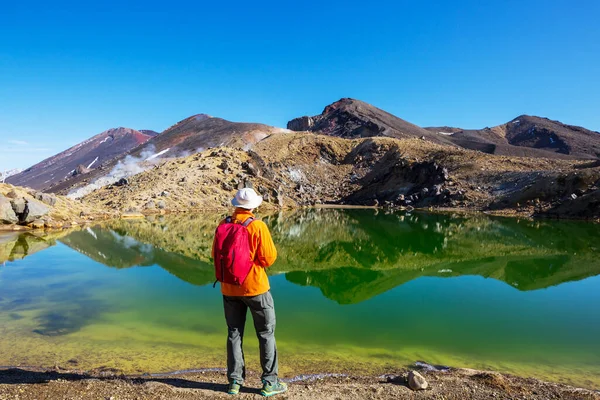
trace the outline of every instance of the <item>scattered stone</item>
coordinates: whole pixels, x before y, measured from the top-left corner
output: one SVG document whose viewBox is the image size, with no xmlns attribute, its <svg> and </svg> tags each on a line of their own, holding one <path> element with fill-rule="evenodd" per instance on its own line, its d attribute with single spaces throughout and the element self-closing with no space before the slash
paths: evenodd
<svg viewBox="0 0 600 400">
<path fill-rule="evenodd" d="M 6 194 L 7 199 L 8 198 L 15 199 L 19 197 L 19 196 L 15 190 L 13 188 L 11 191 Z"/>
<path fill-rule="evenodd" d="M 168 197 L 170 196 L 170 192 L 166 191 L 162 191 L 160 195 L 160 196 L 164 197 Z"/>
<path fill-rule="evenodd" d="M 148 201 L 145 205 L 145 208 L 148 209 L 154 209 L 156 207 L 156 203 L 152 200 Z"/>
<path fill-rule="evenodd" d="M 157 207 L 162 210 L 166 208 L 166 202 L 164 200 L 160 200 L 157 204 Z"/>
<path fill-rule="evenodd" d="M 424 390 L 428 388 L 428 383 L 423 376 L 419 373 L 415 371 L 410 371 L 408 375 L 408 386 L 413 390 Z"/>
<path fill-rule="evenodd" d="M 13 209 L 11 202 L 7 198 L 0 194 L 0 223 L 9 224 L 15 224 L 19 222 L 19 220 Z"/>
</svg>

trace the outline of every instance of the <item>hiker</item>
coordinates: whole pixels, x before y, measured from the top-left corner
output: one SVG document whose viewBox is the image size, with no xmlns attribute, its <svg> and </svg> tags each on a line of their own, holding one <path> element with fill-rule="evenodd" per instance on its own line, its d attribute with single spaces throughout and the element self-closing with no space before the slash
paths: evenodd
<svg viewBox="0 0 600 400">
<path fill-rule="evenodd" d="M 245 188 L 238 191 L 230 203 L 236 207 L 232 216 L 222 221 L 216 231 L 213 246 L 213 255 L 217 279 L 221 284 L 225 317 L 228 328 L 227 351 L 227 375 L 229 382 L 228 394 L 238 394 L 245 379 L 245 362 L 242 346 L 247 310 L 250 309 L 259 343 L 263 387 L 260 394 L 268 397 L 287 391 L 287 385 L 278 379 L 278 358 L 274 333 L 276 320 L 273 300 L 267 275 L 265 269 L 275 263 L 277 252 L 270 233 L 265 223 L 254 218 L 252 211 L 260 205 L 263 199 L 252 188 Z"/>
</svg>

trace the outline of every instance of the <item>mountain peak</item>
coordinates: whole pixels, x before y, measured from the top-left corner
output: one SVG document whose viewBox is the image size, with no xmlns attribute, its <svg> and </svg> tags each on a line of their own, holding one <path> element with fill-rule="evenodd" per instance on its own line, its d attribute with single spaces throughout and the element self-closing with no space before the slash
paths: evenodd
<svg viewBox="0 0 600 400">
<path fill-rule="evenodd" d="M 400 138 L 416 137 L 420 138 L 424 137 L 434 142 L 441 143 L 449 143 L 446 139 L 430 132 L 418 126 L 406 121 L 363 101 L 351 98 L 341 98 L 341 99 L 325 107 L 322 114 L 310 117 L 305 116 L 288 121 L 287 128 L 296 131 L 309 131 L 338 137 L 349 138 L 384 136 Z"/>
</svg>

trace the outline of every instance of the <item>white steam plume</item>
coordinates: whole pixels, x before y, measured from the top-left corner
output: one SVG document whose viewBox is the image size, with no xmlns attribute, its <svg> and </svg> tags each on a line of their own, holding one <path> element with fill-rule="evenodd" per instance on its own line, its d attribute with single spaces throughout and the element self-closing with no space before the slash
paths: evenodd
<svg viewBox="0 0 600 400">
<path fill-rule="evenodd" d="M 155 151 L 155 147 L 152 145 L 144 149 L 138 158 L 127 154 L 124 160 L 120 160 L 110 172 L 111 173 L 97 179 L 93 182 L 85 186 L 70 192 L 66 197 L 73 199 L 79 199 L 100 188 L 106 186 L 116 183 L 121 179 L 133 176 L 145 171 L 153 166 L 160 160 L 157 157 L 165 153 L 170 149 L 157 153 Z"/>
</svg>

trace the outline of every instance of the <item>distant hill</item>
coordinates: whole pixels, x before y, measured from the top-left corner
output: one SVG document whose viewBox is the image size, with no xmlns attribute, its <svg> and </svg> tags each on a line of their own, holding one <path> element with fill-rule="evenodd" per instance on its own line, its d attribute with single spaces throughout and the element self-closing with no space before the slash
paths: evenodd
<svg viewBox="0 0 600 400">
<path fill-rule="evenodd" d="M 377 136 L 399 138 L 417 137 L 437 143 L 457 146 L 486 153 L 511 156 L 574 159 L 600 159 L 600 133 L 576 126 L 568 125 L 545 118 L 523 115 L 503 125 L 476 130 L 470 130 L 449 126 L 423 128 L 408 122 L 380 109 L 362 101 L 348 98 L 344 98 L 327 106 L 320 115 L 299 117 L 288 122 L 287 128 L 296 131 L 307 131 L 344 138 L 360 138 Z"/>
<path fill-rule="evenodd" d="M 296 131 L 307 131 L 345 138 L 360 138 L 382 136 L 397 138 L 408 138 L 412 137 L 423 138 L 437 143 L 452 144 L 447 138 L 434 132 L 429 131 L 395 116 L 376 107 L 362 101 L 349 98 L 343 98 L 325 107 L 320 115 L 310 117 L 305 116 L 288 121 L 287 128 Z"/>
<path fill-rule="evenodd" d="M 462 147 L 492 154 L 535 157 L 593 159 L 600 158 L 600 133 L 576 126 L 568 125 L 545 118 L 522 115 L 509 122 L 495 127 L 476 130 L 446 127 L 425 128 L 431 132 L 446 136 L 452 142 Z"/>
<path fill-rule="evenodd" d="M 45 190 L 61 181 L 68 179 L 74 175 L 86 173 L 107 161 L 111 160 L 148 141 L 152 136 L 133 129 L 120 127 L 107 130 L 58 154 L 46 159 L 35 165 L 26 169 L 20 173 L 9 177 L 6 182 L 16 185 L 29 187 L 40 190 Z"/>
</svg>

